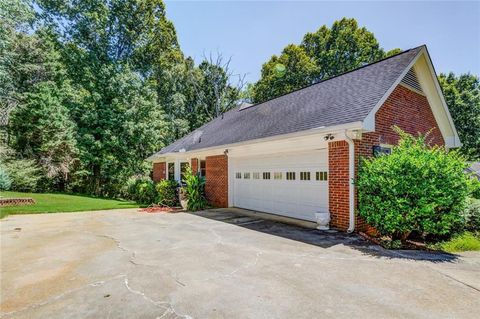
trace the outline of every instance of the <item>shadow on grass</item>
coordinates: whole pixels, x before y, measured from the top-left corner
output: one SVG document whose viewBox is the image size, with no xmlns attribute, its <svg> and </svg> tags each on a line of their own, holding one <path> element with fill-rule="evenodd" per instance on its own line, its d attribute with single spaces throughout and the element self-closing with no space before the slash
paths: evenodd
<svg viewBox="0 0 480 319">
<path fill-rule="evenodd" d="M 277 236 L 324 248 L 328 248 L 339 245 L 343 245 L 359 251 L 363 254 L 378 258 L 405 259 L 412 260 L 427 261 L 435 263 L 454 262 L 459 256 L 444 252 L 413 250 L 389 250 L 368 241 L 356 234 L 349 234 L 332 230 L 328 231 L 322 231 L 314 229 L 309 229 L 268 220 L 261 219 L 244 215 L 221 209 L 214 209 L 193 213 L 194 215 L 210 219 L 235 225 L 241 227 L 275 236 Z"/>
</svg>

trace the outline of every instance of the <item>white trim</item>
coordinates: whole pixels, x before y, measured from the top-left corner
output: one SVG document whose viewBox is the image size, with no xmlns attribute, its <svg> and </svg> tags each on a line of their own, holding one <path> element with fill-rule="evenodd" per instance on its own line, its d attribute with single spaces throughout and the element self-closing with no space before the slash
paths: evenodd
<svg viewBox="0 0 480 319">
<path fill-rule="evenodd" d="M 346 129 L 353 130 L 357 130 L 362 128 L 362 122 L 358 121 L 329 127 L 320 127 L 303 131 L 285 134 L 277 135 L 270 137 L 249 140 L 236 143 L 222 145 L 192 150 L 184 152 L 175 152 L 160 154 L 157 156 L 153 155 L 146 159 L 147 161 L 156 162 L 159 158 L 174 157 L 180 157 L 191 156 L 189 157 L 219 155 L 224 154 L 225 149 L 231 148 L 244 145 L 249 145 L 272 141 L 282 140 L 287 138 L 309 136 L 323 134 L 327 132 L 331 133 L 336 131 L 341 132 Z"/>
<path fill-rule="evenodd" d="M 442 105 L 447 115 L 447 117 L 453 132 L 454 132 L 454 137 L 444 137 L 447 146 L 453 148 L 462 146 L 461 142 L 459 138 L 458 133 L 455 126 L 447 105 L 436 74 L 428 51 L 425 46 L 425 48 L 421 50 L 424 51 L 426 58 L 427 65 L 431 73 L 432 78 L 438 94 L 439 94 Z M 446 140 L 449 139 L 453 138 L 453 143 L 449 145 Z"/>
<path fill-rule="evenodd" d="M 347 129 L 345 130 L 344 135 L 347 142 L 349 146 L 349 226 L 346 232 L 350 233 L 355 230 L 355 188 L 354 184 L 355 172 L 355 160 L 354 141 L 348 135 Z"/>
<path fill-rule="evenodd" d="M 379 100 L 375 106 L 369 113 L 365 118 L 363 122 L 363 128 L 368 131 L 375 131 L 375 115 L 376 113 L 388 98 L 394 90 L 417 61 L 420 56 L 424 53 L 425 47 L 423 47 L 417 54 L 415 57 L 404 70 L 401 74 L 380 100 Z"/>
</svg>

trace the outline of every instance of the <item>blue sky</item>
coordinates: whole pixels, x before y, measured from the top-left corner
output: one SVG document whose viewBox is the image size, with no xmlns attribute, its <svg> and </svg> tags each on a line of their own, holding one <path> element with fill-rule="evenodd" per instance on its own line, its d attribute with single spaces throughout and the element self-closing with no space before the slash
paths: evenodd
<svg viewBox="0 0 480 319">
<path fill-rule="evenodd" d="M 254 1 L 166 1 L 168 18 L 174 22 L 181 47 L 185 54 L 194 57 L 198 64 L 204 54 L 220 52 L 227 57 L 232 57 L 231 67 L 236 73 L 246 74 L 247 81 L 254 82 L 259 78 L 262 63 L 266 62 L 272 54 L 278 54 L 289 43 L 300 43 L 304 33 L 317 30 L 323 24 L 330 26 L 334 21 L 344 17 L 354 17 L 362 25 L 375 34 L 381 46 L 387 50 L 394 48 L 408 49 L 423 44 L 427 45 L 437 72 L 473 73 L 480 76 L 480 2 L 443 1 L 407 2 L 378 1 L 374 2 L 346 2 Z"/>
</svg>

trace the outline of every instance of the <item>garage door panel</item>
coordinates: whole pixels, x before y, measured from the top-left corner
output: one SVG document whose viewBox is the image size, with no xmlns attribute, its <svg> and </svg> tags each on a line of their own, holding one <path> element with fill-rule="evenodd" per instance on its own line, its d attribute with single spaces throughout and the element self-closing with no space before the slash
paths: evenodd
<svg viewBox="0 0 480 319">
<path fill-rule="evenodd" d="M 284 154 L 277 156 L 265 156 L 238 158 L 233 161 L 233 175 L 234 179 L 233 190 L 234 206 L 309 220 L 315 220 L 315 213 L 321 211 L 328 211 L 328 181 L 316 180 L 316 172 L 328 172 L 328 155 L 326 150 L 319 150 L 306 153 Z M 300 180 L 300 172 L 310 172 L 310 180 Z M 295 180 L 286 180 L 287 172 L 295 172 Z M 263 172 L 270 172 L 270 179 L 263 179 Z M 281 179 L 274 179 L 274 173 L 281 173 Z M 248 172 L 250 178 L 244 179 L 244 172 Z M 242 174 L 240 179 L 235 178 L 238 171 Z M 255 173 L 260 177 L 254 180 Z"/>
</svg>

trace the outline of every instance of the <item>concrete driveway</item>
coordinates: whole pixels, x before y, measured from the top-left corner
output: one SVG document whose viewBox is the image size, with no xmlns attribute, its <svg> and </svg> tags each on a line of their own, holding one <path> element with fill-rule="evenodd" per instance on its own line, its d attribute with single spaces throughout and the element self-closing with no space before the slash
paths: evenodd
<svg viewBox="0 0 480 319">
<path fill-rule="evenodd" d="M 155 214 L 139 213 L 135 210 L 80 213 L 11 216 L 1 221 L 1 318 L 8 318 L 477 318 L 480 311 L 480 253 L 470 253 L 459 256 L 398 251 L 390 252 L 368 243 L 357 236 L 303 229 L 224 212 L 210 211 L 199 213 Z"/>
</svg>

